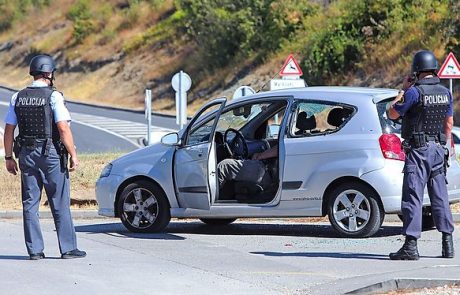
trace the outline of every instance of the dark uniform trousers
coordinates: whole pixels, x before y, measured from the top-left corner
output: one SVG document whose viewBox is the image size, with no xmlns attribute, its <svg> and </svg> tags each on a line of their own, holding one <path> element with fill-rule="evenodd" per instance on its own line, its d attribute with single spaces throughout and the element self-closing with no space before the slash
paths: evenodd
<svg viewBox="0 0 460 295">
<path fill-rule="evenodd" d="M 437 230 L 446 233 L 452 233 L 454 229 L 453 219 L 449 205 L 445 173 L 440 173 L 431 178 L 433 172 L 443 167 L 444 159 L 444 149 L 440 144 L 430 141 L 427 145 L 419 148 L 411 149 L 406 155 L 402 196 L 402 211 L 404 220 L 403 233 L 405 235 L 412 236 L 418 239 L 421 235 L 422 225 L 422 212 L 423 198 L 425 186 L 427 187 L 432 209 L 432 213 Z"/>
<path fill-rule="evenodd" d="M 70 188 L 69 175 L 67 169 L 61 170 L 60 158 L 53 144 L 50 145 L 49 151 L 47 156 L 44 155 L 44 149 L 45 141 L 38 143 L 36 149 L 21 148 L 19 156 L 19 165 L 21 172 L 22 196 L 25 243 L 29 254 L 39 253 L 43 251 L 44 245 L 42 234 L 40 227 L 38 212 L 43 186 L 45 190 L 54 220 L 61 254 L 77 248 L 76 241 L 76 236 L 70 210 Z"/>
</svg>

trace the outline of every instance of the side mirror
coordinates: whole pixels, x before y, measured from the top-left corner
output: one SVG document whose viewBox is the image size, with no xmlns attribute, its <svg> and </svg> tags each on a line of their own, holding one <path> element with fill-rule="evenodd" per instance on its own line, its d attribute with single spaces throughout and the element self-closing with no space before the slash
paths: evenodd
<svg viewBox="0 0 460 295">
<path fill-rule="evenodd" d="M 161 143 L 165 145 L 174 146 L 175 146 L 179 145 L 179 137 L 178 133 L 174 132 L 173 133 L 169 133 L 165 135 L 161 138 Z"/>
</svg>

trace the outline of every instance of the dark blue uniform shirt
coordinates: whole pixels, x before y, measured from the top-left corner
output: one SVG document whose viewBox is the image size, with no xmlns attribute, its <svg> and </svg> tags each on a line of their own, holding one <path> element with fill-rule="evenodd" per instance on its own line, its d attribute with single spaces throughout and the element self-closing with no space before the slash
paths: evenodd
<svg viewBox="0 0 460 295">
<path fill-rule="evenodd" d="M 394 105 L 394 109 L 398 112 L 400 116 L 404 116 L 409 109 L 418 103 L 420 99 L 420 95 L 418 91 L 414 85 L 407 90 L 405 92 L 403 98 L 404 98 L 402 102 L 399 102 Z M 448 110 L 447 111 L 447 117 L 453 116 L 453 102 L 452 95 L 449 91 L 449 101 L 450 101 Z"/>
</svg>

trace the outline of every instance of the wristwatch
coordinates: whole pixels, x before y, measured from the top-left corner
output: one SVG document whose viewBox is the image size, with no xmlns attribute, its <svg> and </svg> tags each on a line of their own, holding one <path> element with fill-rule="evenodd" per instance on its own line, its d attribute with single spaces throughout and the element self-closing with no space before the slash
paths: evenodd
<svg viewBox="0 0 460 295">
<path fill-rule="evenodd" d="M 13 157 L 11 156 L 5 156 L 4 159 L 7 160 L 13 160 Z"/>
</svg>

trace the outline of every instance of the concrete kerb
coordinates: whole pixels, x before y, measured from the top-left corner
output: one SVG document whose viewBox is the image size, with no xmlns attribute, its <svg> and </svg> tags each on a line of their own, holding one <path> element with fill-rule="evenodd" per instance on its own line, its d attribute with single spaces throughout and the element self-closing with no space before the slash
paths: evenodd
<svg viewBox="0 0 460 295">
<path fill-rule="evenodd" d="M 395 291 L 410 290 L 428 288 L 432 288 L 446 286 L 460 286 L 460 280 L 441 279 L 412 278 L 414 279 L 397 279 L 389 280 L 374 284 L 345 293 L 346 294 L 371 294 L 388 292 Z"/>
</svg>

